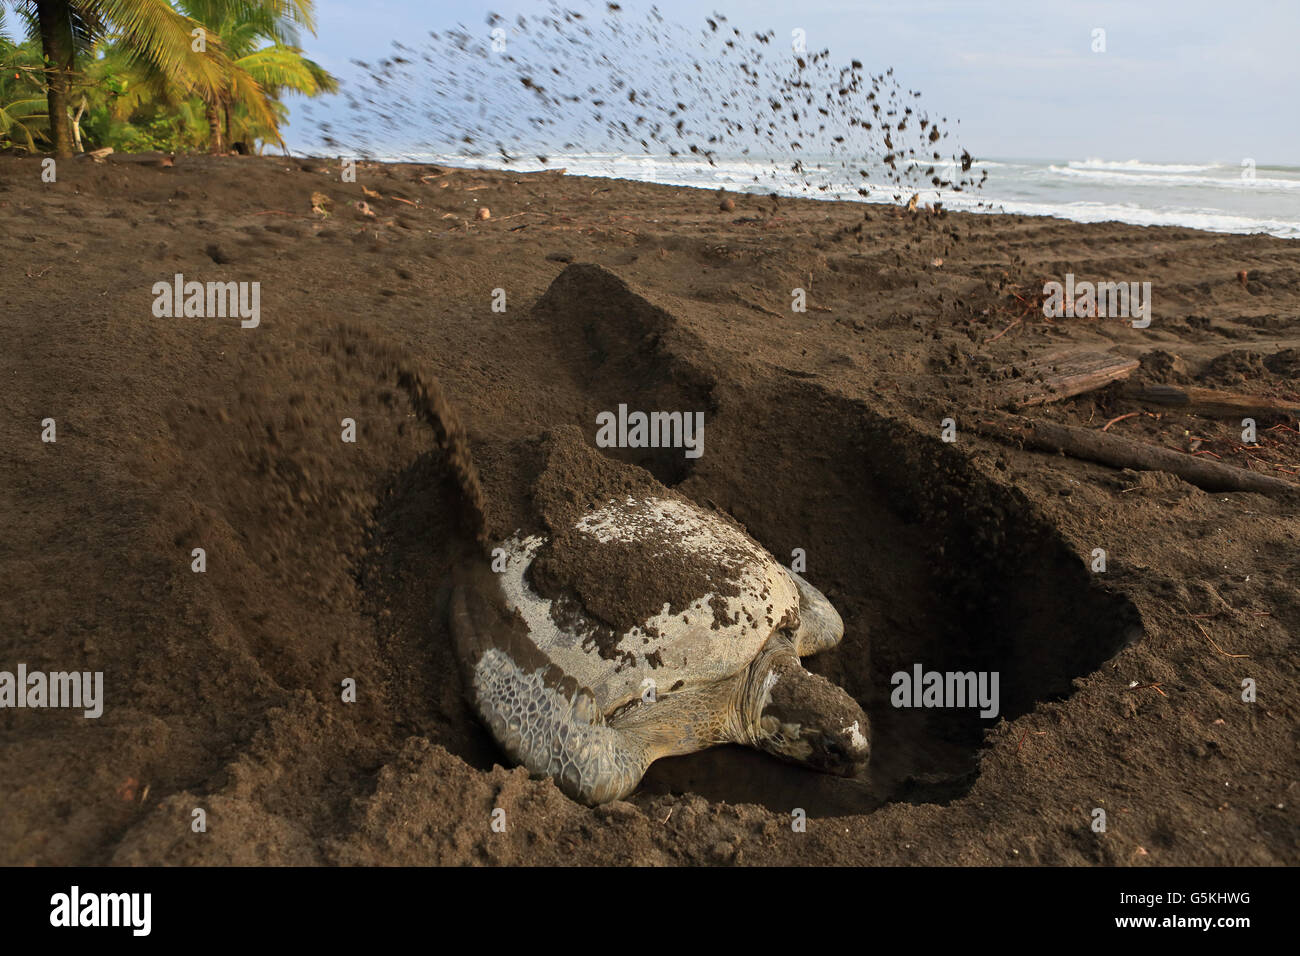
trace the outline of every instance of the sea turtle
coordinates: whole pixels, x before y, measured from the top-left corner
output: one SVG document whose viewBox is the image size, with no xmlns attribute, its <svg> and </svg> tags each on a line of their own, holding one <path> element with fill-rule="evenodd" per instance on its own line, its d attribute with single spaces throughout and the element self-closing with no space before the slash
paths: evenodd
<svg viewBox="0 0 1300 956">
<path fill-rule="evenodd" d="M 835 684 L 802 668 L 798 658 L 836 646 L 844 633 L 842 618 L 819 590 L 780 564 L 733 522 L 667 490 L 600 501 L 552 537 L 516 534 L 501 544 L 493 571 L 481 560 L 469 562 L 459 575 L 451 596 L 451 624 L 472 704 L 503 750 L 535 775 L 548 775 L 571 797 L 590 806 L 622 798 L 635 790 L 652 761 L 733 741 L 821 771 L 848 776 L 864 768 L 869 756 L 868 719 L 855 700 Z"/>
</svg>

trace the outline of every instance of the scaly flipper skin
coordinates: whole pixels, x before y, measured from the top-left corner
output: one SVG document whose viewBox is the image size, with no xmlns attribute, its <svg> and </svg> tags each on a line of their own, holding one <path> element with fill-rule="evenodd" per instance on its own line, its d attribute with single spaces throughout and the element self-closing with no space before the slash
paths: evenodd
<svg viewBox="0 0 1300 956">
<path fill-rule="evenodd" d="M 844 634 L 844 625 L 841 616 L 821 591 L 806 581 L 799 574 L 786 569 L 798 587 L 800 600 L 800 626 L 794 637 L 795 650 L 800 657 L 809 656 L 833 648 L 839 644 Z"/>
<path fill-rule="evenodd" d="M 548 663 L 518 630 L 524 626 L 506 606 L 494 575 L 480 566 L 461 574 L 451 597 L 451 626 L 465 671 L 470 699 L 480 716 L 507 754 L 534 774 L 551 776 L 569 797 L 592 806 L 617 799 L 635 790 L 652 758 L 638 738 L 607 726 L 595 705 L 592 693 Z"/>
</svg>

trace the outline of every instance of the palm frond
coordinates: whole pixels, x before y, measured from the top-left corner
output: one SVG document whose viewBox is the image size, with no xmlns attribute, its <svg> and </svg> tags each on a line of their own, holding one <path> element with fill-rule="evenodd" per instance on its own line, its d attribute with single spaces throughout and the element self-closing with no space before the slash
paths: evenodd
<svg viewBox="0 0 1300 956">
<path fill-rule="evenodd" d="M 24 35 L 27 41 L 39 41 L 39 27 L 36 17 L 36 6 L 34 0 L 10 0 L 10 4 L 13 8 L 21 22 Z M 0 16 L 3 12 L 3 5 L 0 3 Z"/>
<path fill-rule="evenodd" d="M 15 119 L 27 119 L 39 117 L 43 117 L 47 108 L 47 100 L 43 97 L 38 97 L 11 101 L 0 108 L 4 110 L 9 116 Z"/>
<path fill-rule="evenodd" d="M 0 142 L 18 140 L 25 144 L 29 152 L 36 152 L 35 135 L 42 135 L 37 122 L 48 119 L 46 111 L 46 101 L 43 97 L 36 99 L 28 99 L 13 101 L 0 106 Z"/>
<path fill-rule="evenodd" d="M 201 90 L 216 90 L 222 85 L 222 76 L 213 58 L 194 52 L 192 31 L 200 27 L 207 33 L 206 44 L 209 50 L 220 44 L 219 38 L 196 20 L 177 12 L 167 0 L 82 0 L 86 7 L 101 17 L 119 35 L 123 47 L 140 60 L 148 62 L 181 86 Z"/>
<path fill-rule="evenodd" d="M 235 65 L 250 74 L 262 87 L 276 92 L 286 89 L 312 96 L 322 92 L 322 79 L 315 64 L 303 57 L 299 51 L 290 48 L 273 45 L 234 60 Z M 332 82 L 334 77 L 325 74 Z"/>
</svg>

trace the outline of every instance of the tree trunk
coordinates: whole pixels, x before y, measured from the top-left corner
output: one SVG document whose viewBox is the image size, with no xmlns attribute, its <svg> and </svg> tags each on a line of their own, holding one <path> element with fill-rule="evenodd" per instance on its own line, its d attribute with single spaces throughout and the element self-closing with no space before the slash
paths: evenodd
<svg viewBox="0 0 1300 956">
<path fill-rule="evenodd" d="M 36 9 L 42 48 L 46 63 L 47 100 L 50 132 L 56 156 L 66 158 L 74 156 L 72 128 L 70 117 L 70 95 L 75 57 L 71 12 L 69 0 L 37 0 Z"/>
<path fill-rule="evenodd" d="M 77 110 L 71 121 L 74 140 L 76 149 L 78 153 L 84 152 L 84 148 L 82 140 L 80 121 L 88 107 L 88 102 L 85 96 L 83 95 Z"/>
<path fill-rule="evenodd" d="M 215 103 L 209 101 L 205 106 L 205 111 L 210 131 L 210 153 L 215 154 L 224 154 L 226 150 L 222 128 L 221 113 Z"/>
</svg>

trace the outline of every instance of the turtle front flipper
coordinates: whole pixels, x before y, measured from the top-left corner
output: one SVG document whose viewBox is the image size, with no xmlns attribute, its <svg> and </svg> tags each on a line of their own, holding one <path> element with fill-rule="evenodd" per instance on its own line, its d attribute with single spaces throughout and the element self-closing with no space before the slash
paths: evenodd
<svg viewBox="0 0 1300 956">
<path fill-rule="evenodd" d="M 799 614 L 800 624 L 793 638 L 796 653 L 802 658 L 837 646 L 845 633 L 842 617 L 821 591 L 812 585 L 797 573 L 786 569 L 798 587 L 800 604 Z"/>
<path fill-rule="evenodd" d="M 636 738 L 606 725 L 592 692 L 552 664 L 528 641 L 525 623 L 508 608 L 495 575 L 480 565 L 460 574 L 452 593 L 450 620 L 472 705 L 504 751 L 533 774 L 551 776 L 565 794 L 590 806 L 618 799 L 635 790 L 651 760 L 646 748 Z"/>
</svg>

